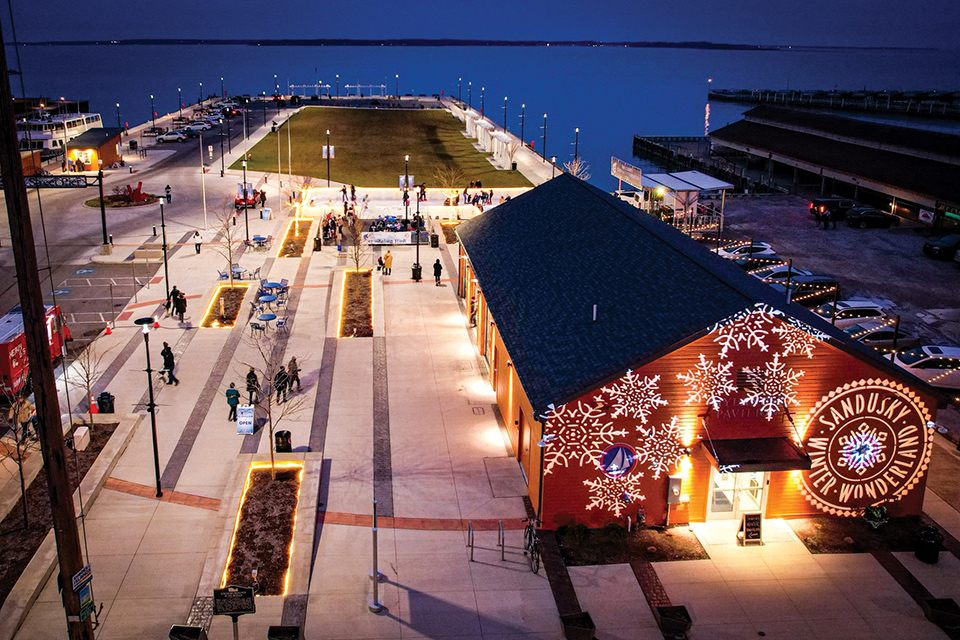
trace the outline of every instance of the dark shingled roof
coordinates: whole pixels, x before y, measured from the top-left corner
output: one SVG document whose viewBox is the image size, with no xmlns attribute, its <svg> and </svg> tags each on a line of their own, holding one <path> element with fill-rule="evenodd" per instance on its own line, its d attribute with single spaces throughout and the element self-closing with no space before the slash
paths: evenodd
<svg viewBox="0 0 960 640">
<path fill-rule="evenodd" d="M 760 155 L 771 152 L 803 162 L 832 169 L 951 203 L 960 203 L 960 169 L 955 165 L 830 139 L 815 135 L 747 121 L 738 121 L 711 133 L 711 139 L 722 145 L 725 141 L 749 147 Z"/>
<path fill-rule="evenodd" d="M 90 129 L 67 142 L 67 148 L 97 148 L 123 133 L 123 128 L 113 127 L 108 128 L 96 128 Z"/>
<path fill-rule="evenodd" d="M 885 148 L 897 147 L 905 150 L 909 150 L 948 157 L 960 161 L 960 136 L 945 133 L 879 123 L 804 110 L 788 109 L 763 105 L 749 110 L 743 115 L 746 120 L 769 125 L 790 128 L 817 130 L 828 136 L 837 136 L 849 140 L 860 140 L 866 145 L 875 145 Z"/>
<path fill-rule="evenodd" d="M 848 341 L 844 334 L 797 304 L 788 305 L 774 290 L 676 230 L 599 189 L 566 174 L 561 175 L 457 227 L 458 234 L 524 390 L 535 411 L 544 412 L 549 404 L 563 404 L 700 336 L 718 322 L 757 303 L 766 303 L 831 335 L 836 346 L 910 384 L 920 383 L 870 350 Z M 592 322 L 593 305 L 597 305 L 597 322 Z"/>
</svg>

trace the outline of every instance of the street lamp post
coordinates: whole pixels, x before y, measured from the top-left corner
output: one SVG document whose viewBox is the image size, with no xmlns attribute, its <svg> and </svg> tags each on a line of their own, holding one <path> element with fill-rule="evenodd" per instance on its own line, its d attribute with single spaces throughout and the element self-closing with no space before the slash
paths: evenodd
<svg viewBox="0 0 960 640">
<path fill-rule="evenodd" d="M 221 98 L 227 97 L 226 96 L 226 95 L 224 87 L 224 78 L 220 76 L 221 88 Z"/>
<path fill-rule="evenodd" d="M 225 173 L 224 157 L 223 140 L 224 135 L 221 129 L 219 132 L 219 136 L 221 156 L 221 177 L 224 177 Z M 229 117 L 226 118 L 229 124 Z"/>
<path fill-rule="evenodd" d="M 279 91 L 279 87 L 276 73 L 274 74 L 275 84 L 275 99 L 276 103 L 277 115 L 279 118 L 280 108 Z"/>
<path fill-rule="evenodd" d="M 483 85 L 481 88 L 481 102 L 480 111 L 481 115 L 484 115 L 484 100 L 485 88 Z"/>
<path fill-rule="evenodd" d="M 405 224 L 409 224 L 409 217 L 408 213 L 409 209 L 408 182 L 409 184 L 408 169 L 409 155 L 405 155 L 405 167 L 403 191 L 404 196 L 403 199 L 405 207 Z"/>
<path fill-rule="evenodd" d="M 339 98 L 339 74 L 336 74 L 336 97 Z"/>
<path fill-rule="evenodd" d="M 123 129 L 121 121 L 120 108 L 120 102 L 116 103 L 118 128 L 119 128 Z"/>
<path fill-rule="evenodd" d="M 472 108 L 472 81 L 468 81 L 468 108 Z"/>
<path fill-rule="evenodd" d="M 148 317 L 137 319 L 136 323 L 142 326 L 142 330 L 146 354 L 146 371 L 148 379 L 148 402 L 147 406 L 150 416 L 155 473 L 156 493 L 156 497 L 159 498 L 163 496 L 160 473 L 156 421 L 155 411 L 156 409 L 153 386 L 152 377 L 153 370 L 151 366 L 149 342 L 150 327 L 155 322 L 154 318 Z"/>
<path fill-rule="evenodd" d="M 327 142 L 326 154 L 327 164 L 327 187 L 330 187 L 330 158 L 331 154 L 330 141 L 330 130 L 328 129 L 326 130 Z"/>
<path fill-rule="evenodd" d="M 202 87 L 202 82 L 199 82 L 198 105 L 202 105 L 203 100 L 202 95 L 203 90 Z"/>
<path fill-rule="evenodd" d="M 280 127 L 282 127 L 282 123 L 278 124 L 277 122 L 273 122 L 274 129 L 277 136 L 278 170 L 278 186 L 282 188 L 282 180 L 281 159 L 280 152 L 281 154 L 280 141 Z"/>
<path fill-rule="evenodd" d="M 556 171 L 556 156 L 551 156 L 552 170 L 552 178 L 555 177 Z"/>
<path fill-rule="evenodd" d="M 102 232 L 102 243 L 105 248 L 108 244 L 109 238 L 108 238 L 106 222 L 105 205 L 103 190 L 103 181 L 104 177 L 102 169 L 101 167 L 98 171 L 98 178 L 99 198 Z"/>
<path fill-rule="evenodd" d="M 507 100 L 508 100 L 507 96 L 504 97 L 503 112 L 503 129 L 505 133 L 507 130 L 506 124 L 507 114 Z"/>
<path fill-rule="evenodd" d="M 243 199 L 242 204 L 244 209 L 245 219 L 245 236 L 246 242 L 250 242 L 247 197 L 247 185 L 246 174 L 247 162 L 245 158 L 242 162 L 243 176 L 242 193 Z"/>
<path fill-rule="evenodd" d="M 545 161 L 545 146 L 547 130 L 547 115 L 545 112 L 543 118 L 542 135 L 542 139 L 541 156 Z"/>
<path fill-rule="evenodd" d="M 462 77 L 458 77 L 458 101 L 462 106 Z"/>
<path fill-rule="evenodd" d="M 150 96 L 151 102 L 151 106 L 152 124 L 154 129 L 156 129 L 156 113 L 154 103 L 154 96 L 152 93 Z"/>
<path fill-rule="evenodd" d="M 226 117 L 227 127 L 228 152 L 232 153 L 232 143 L 231 120 L 232 116 L 228 114 Z M 221 151 L 222 149 L 222 139 L 221 141 Z"/>
<path fill-rule="evenodd" d="M 182 88 L 178 86 L 178 117 L 182 119 L 182 104 L 183 106 L 182 97 Z"/>
<path fill-rule="evenodd" d="M 576 127 L 575 130 L 575 144 L 574 142 L 575 148 L 574 161 L 576 162 L 578 159 L 578 145 L 579 131 L 579 127 Z"/>
<path fill-rule="evenodd" d="M 521 106 L 520 122 L 521 128 L 520 137 L 522 145 L 525 145 L 524 136 L 525 109 L 525 103 L 522 103 Z"/>
<path fill-rule="evenodd" d="M 265 126 L 266 110 L 266 94 L 265 89 L 262 93 L 262 126 Z"/>
<path fill-rule="evenodd" d="M 414 279 L 417 282 L 421 281 L 422 277 L 422 267 L 419 261 L 420 230 L 421 224 L 419 205 L 420 201 L 419 194 L 417 194 L 417 209 L 415 217 L 416 258 L 415 266 L 413 271 Z"/>
<path fill-rule="evenodd" d="M 168 265 L 167 254 L 167 243 L 165 229 L 165 223 L 163 202 L 161 199 L 160 204 L 161 225 L 162 239 L 162 250 L 164 270 L 164 278 L 166 294 L 166 299 L 170 300 L 170 291 Z"/>
</svg>

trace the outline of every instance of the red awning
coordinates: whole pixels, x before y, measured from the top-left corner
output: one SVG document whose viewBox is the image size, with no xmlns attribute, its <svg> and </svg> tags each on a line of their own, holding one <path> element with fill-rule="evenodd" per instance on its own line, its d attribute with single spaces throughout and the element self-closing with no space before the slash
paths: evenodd
<svg viewBox="0 0 960 640">
<path fill-rule="evenodd" d="M 774 437 L 772 438 L 752 438 L 703 441 L 703 445 L 714 461 L 718 469 L 724 472 L 737 472 L 803 470 L 811 468 L 810 458 L 787 437 Z"/>
</svg>

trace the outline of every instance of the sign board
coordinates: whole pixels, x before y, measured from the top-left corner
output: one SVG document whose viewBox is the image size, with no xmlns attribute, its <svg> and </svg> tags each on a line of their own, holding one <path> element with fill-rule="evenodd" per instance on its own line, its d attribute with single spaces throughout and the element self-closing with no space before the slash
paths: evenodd
<svg viewBox="0 0 960 640">
<path fill-rule="evenodd" d="M 919 209 L 919 220 L 926 223 L 933 223 L 934 219 L 934 213 L 931 211 L 923 209 Z"/>
<path fill-rule="evenodd" d="M 256 608 L 253 588 L 248 587 L 230 586 L 223 589 L 215 589 L 213 593 L 213 615 L 228 615 L 235 616 L 256 613 Z"/>
<path fill-rule="evenodd" d="M 738 543 L 742 545 L 753 544 L 763 544 L 762 539 L 762 513 L 758 512 L 750 512 L 741 514 L 741 522 L 738 531 Z"/>
<path fill-rule="evenodd" d="M 93 597 L 92 588 L 91 584 L 89 582 L 82 586 L 78 593 L 80 602 L 80 622 L 86 619 L 95 611 L 95 605 Z"/>
<path fill-rule="evenodd" d="M 237 406 L 237 417 L 236 424 L 237 434 L 242 435 L 252 435 L 255 430 L 254 405 L 248 404 L 242 404 Z"/>
<path fill-rule="evenodd" d="M 78 592 L 81 587 L 92 580 L 92 571 L 90 565 L 88 564 L 72 576 L 72 588 L 74 592 Z"/>
<path fill-rule="evenodd" d="M 331 145 L 330 146 L 322 145 L 322 158 L 326 160 L 329 156 L 330 160 L 335 158 L 335 146 Z"/>
<path fill-rule="evenodd" d="M 83 268 L 75 270 L 75 275 L 89 275 L 95 272 L 95 268 Z"/>
<path fill-rule="evenodd" d="M 641 181 L 642 172 L 640 168 L 629 164 L 615 157 L 611 156 L 611 175 L 616 178 L 638 189 L 642 188 Z"/>
<path fill-rule="evenodd" d="M 413 236 L 412 232 L 365 232 L 361 234 L 361 243 L 369 245 L 408 245 L 413 243 Z"/>
<path fill-rule="evenodd" d="M 211 161 L 213 158 L 213 147 L 212 145 L 208 145 L 208 154 Z"/>
<path fill-rule="evenodd" d="M 405 176 L 400 174 L 399 179 L 399 188 L 403 190 L 405 186 L 404 182 L 406 177 L 406 188 L 412 189 L 414 185 L 414 175 L 409 175 Z"/>
</svg>

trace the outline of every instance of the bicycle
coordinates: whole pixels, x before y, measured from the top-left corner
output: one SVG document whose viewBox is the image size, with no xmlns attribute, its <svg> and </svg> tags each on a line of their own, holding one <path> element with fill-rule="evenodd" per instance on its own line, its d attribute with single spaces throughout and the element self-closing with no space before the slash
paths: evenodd
<svg viewBox="0 0 960 640">
<path fill-rule="evenodd" d="M 524 519 L 523 522 L 527 523 L 524 529 L 524 555 L 528 556 L 530 569 L 535 574 L 539 572 L 541 561 L 541 555 L 537 530 L 537 526 L 543 523 L 534 517 L 533 519 Z"/>
</svg>

